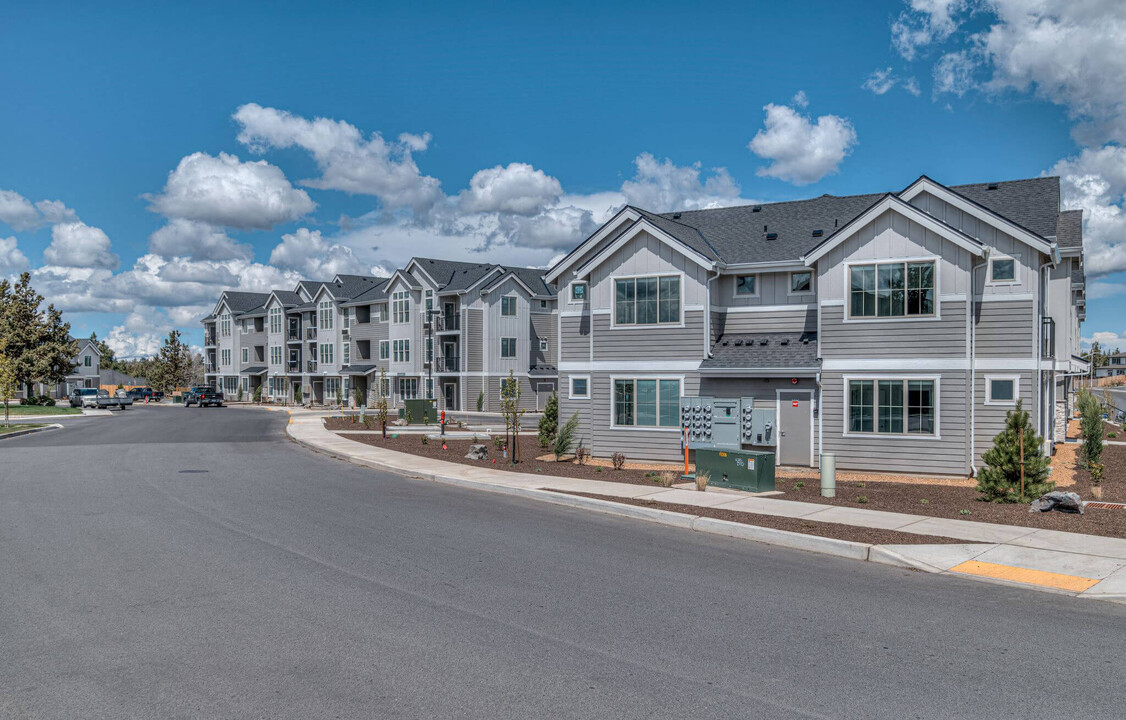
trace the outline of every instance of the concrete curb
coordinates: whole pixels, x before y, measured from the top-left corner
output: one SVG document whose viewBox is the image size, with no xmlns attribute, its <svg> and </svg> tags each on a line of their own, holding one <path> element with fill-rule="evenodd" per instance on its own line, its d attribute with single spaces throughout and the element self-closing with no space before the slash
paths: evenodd
<svg viewBox="0 0 1126 720">
<path fill-rule="evenodd" d="M 878 562 L 885 565 L 936 573 L 940 570 L 912 562 L 890 551 L 872 553 L 881 550 L 878 546 L 781 530 L 706 517 L 639 506 L 541 489 L 499 485 L 436 473 L 402 469 L 392 464 L 360 459 L 320 447 L 315 442 L 295 437 L 291 432 L 292 424 L 287 424 L 286 434 L 295 443 L 320 454 L 363 467 L 390 472 L 407 477 L 438 482 L 513 496 L 518 496 L 570 507 L 592 510 L 603 513 L 709 534 L 752 541 L 775 546 L 856 560 Z"/>
<path fill-rule="evenodd" d="M 63 425 L 56 423 L 52 423 L 40 427 L 0 434 L 0 441 L 17 437 L 21 437 L 50 430 L 63 429 Z"/>
</svg>

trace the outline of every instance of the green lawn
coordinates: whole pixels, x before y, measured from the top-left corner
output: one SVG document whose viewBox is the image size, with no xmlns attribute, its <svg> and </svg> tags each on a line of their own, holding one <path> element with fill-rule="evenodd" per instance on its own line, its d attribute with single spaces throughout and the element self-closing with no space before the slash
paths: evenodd
<svg viewBox="0 0 1126 720">
<path fill-rule="evenodd" d="M 52 406 L 27 406 L 17 405 L 9 406 L 9 412 L 12 417 L 42 415 L 76 415 L 81 414 L 81 410 L 77 408 L 72 408 L 67 404 Z M 0 420 L 3 416 L 3 406 L 0 402 Z"/>
<path fill-rule="evenodd" d="M 12 432 L 14 432 L 31 428 L 36 428 L 43 427 L 43 424 L 38 424 L 27 423 L 23 424 L 14 424 L 8 427 L 5 427 L 0 423 L 0 435 Z"/>
</svg>

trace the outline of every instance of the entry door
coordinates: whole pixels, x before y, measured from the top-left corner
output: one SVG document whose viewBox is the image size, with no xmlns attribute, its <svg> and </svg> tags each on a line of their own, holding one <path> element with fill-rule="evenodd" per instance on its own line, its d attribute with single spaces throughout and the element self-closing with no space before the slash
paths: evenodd
<svg viewBox="0 0 1126 720">
<path fill-rule="evenodd" d="M 779 424 L 779 433 L 777 451 L 778 464 L 783 465 L 810 466 L 812 462 L 812 433 L 811 429 L 812 409 L 812 393 L 804 391 L 781 391 L 778 396 L 779 404 L 778 420 Z"/>
<path fill-rule="evenodd" d="M 445 409 L 450 410 L 456 410 L 456 398 L 457 396 L 455 383 L 444 383 L 444 389 Z"/>
<path fill-rule="evenodd" d="M 550 383 L 541 383 L 537 385 L 537 410 L 541 411 L 545 409 L 549 398 L 554 390 L 554 386 Z"/>
</svg>

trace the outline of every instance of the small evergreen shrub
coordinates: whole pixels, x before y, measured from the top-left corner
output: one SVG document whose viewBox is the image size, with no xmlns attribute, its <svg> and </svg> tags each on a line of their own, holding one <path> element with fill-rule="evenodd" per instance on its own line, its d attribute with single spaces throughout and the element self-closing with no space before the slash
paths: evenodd
<svg viewBox="0 0 1126 720">
<path fill-rule="evenodd" d="M 578 415 L 576 411 L 556 433 L 552 441 L 552 449 L 557 461 L 570 452 L 574 444 L 579 420 Z"/>
<path fill-rule="evenodd" d="M 545 449 L 551 447 L 558 430 L 558 400 L 557 395 L 554 391 L 549 397 L 543 415 L 538 424 L 538 440 L 541 447 Z"/>
<path fill-rule="evenodd" d="M 1005 429 L 994 438 L 994 446 L 983 455 L 985 466 L 979 471 L 977 487 L 983 501 L 999 503 L 1027 502 L 1040 497 L 1055 488 L 1055 484 L 1048 480 L 1050 472 L 1050 459 L 1043 454 L 1042 439 L 1035 431 L 1028 414 L 1018 401 L 1016 409 L 1007 412 Z M 1023 454 L 1024 498 L 1021 497 L 1021 445 L 1023 439 Z"/>
<path fill-rule="evenodd" d="M 483 389 L 479 394 L 476 403 L 476 408 L 479 413 L 483 411 L 485 396 Z"/>
</svg>

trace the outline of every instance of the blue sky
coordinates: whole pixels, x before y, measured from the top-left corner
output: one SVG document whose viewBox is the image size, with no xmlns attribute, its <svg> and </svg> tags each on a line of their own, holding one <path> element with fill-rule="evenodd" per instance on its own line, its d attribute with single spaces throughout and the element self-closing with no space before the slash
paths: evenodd
<svg viewBox="0 0 1126 720">
<path fill-rule="evenodd" d="M 10 9 L 0 34 L 6 60 L 0 70 L 0 208 L 0 275 L 32 269 L 36 287 L 65 310 L 77 335 L 96 331 L 124 354 L 150 352 L 171 326 L 199 334 L 198 318 L 224 285 L 260 290 L 338 271 L 382 272 L 416 253 L 540 265 L 576 243 L 624 201 L 657 210 L 901 189 L 923 172 L 948 184 L 1063 174 L 1066 203 L 1087 208 L 1092 299 L 1083 336 L 1116 343 L 1126 331 L 1115 310 L 1126 256 L 1116 245 L 1126 226 L 1121 207 L 1126 185 L 1126 90 L 1126 20 L 1122 3 L 1009 0 L 897 0 L 884 3 L 743 3 L 702 7 L 683 3 L 492 5 L 485 9 L 439 4 L 276 3 L 267 7 L 202 2 L 175 8 L 54 3 Z"/>
</svg>

